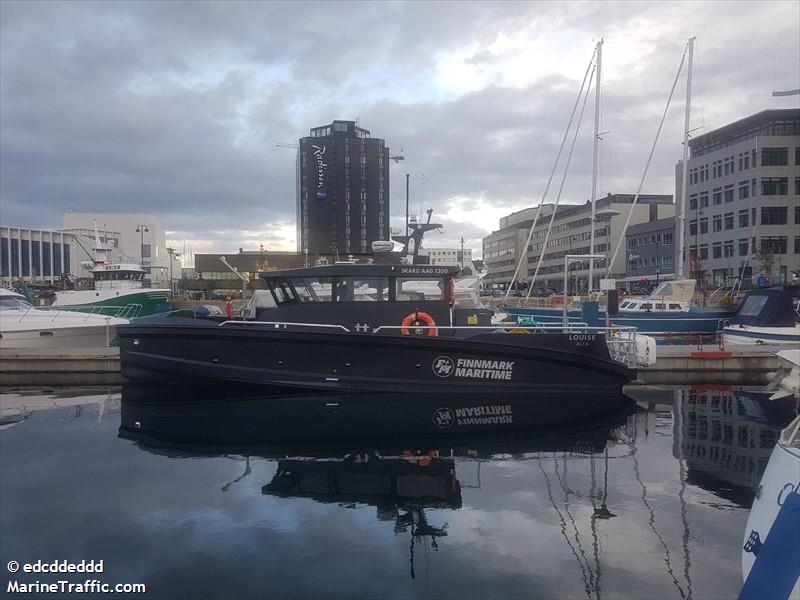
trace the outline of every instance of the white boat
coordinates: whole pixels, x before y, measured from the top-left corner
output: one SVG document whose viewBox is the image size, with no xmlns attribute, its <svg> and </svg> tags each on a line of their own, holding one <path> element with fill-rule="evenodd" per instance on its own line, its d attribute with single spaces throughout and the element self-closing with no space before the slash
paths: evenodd
<svg viewBox="0 0 800 600">
<path fill-rule="evenodd" d="M 32 307 L 22 295 L 4 288 L 0 288 L 0 349 L 27 349 L 62 348 L 66 349 L 87 348 L 106 348 L 115 337 L 117 325 L 127 324 L 128 320 L 105 315 L 52 309 L 43 310 Z"/>
<path fill-rule="evenodd" d="M 112 248 L 101 242 L 95 225 L 95 237 L 94 260 L 82 262 L 82 266 L 90 271 L 93 279 L 91 289 L 57 291 L 52 305 L 82 312 L 86 310 L 112 316 L 134 319 L 139 317 L 169 310 L 169 289 L 143 288 L 143 282 L 146 272 L 142 266 L 132 263 L 109 264 L 108 256 Z"/>
<path fill-rule="evenodd" d="M 762 478 L 747 522 L 742 549 L 742 571 L 744 582 L 739 598 L 743 600 L 759 598 L 800 600 L 800 415 L 782 431 Z"/>
<path fill-rule="evenodd" d="M 800 344 L 800 288 L 787 288 L 775 287 L 755 290 L 748 292 L 735 317 L 723 327 L 723 336 L 725 345 L 754 345 L 771 344 L 790 345 L 796 347 Z"/>
</svg>

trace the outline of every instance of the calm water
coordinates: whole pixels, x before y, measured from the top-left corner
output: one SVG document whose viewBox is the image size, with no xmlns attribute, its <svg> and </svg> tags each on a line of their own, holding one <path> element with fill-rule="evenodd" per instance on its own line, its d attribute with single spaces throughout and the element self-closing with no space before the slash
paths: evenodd
<svg viewBox="0 0 800 600">
<path fill-rule="evenodd" d="M 227 405 L 238 417 L 225 413 L 218 402 L 198 397 L 193 404 L 170 391 L 148 403 L 146 392 L 112 389 L 6 392 L 1 397 L 5 424 L 0 431 L 0 584 L 8 585 L 7 561 L 104 559 L 105 571 L 99 578 L 110 583 L 145 583 L 150 598 L 413 598 L 732 598 L 741 587 L 740 550 L 749 505 L 779 430 L 790 420 L 793 406 L 768 404 L 766 394 L 725 389 L 640 389 L 630 391 L 640 410 L 591 429 L 525 435 L 325 444 L 259 444 L 259 430 L 285 433 L 280 411 L 250 399 Z M 16 577 L 21 582 L 56 580 L 31 574 Z M 83 582 L 86 576 L 62 575 L 61 579 Z"/>
</svg>

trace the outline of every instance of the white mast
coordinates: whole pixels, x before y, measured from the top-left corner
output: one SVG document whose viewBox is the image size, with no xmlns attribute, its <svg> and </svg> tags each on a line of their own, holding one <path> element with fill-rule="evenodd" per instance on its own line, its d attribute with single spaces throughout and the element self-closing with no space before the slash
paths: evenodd
<svg viewBox="0 0 800 600">
<path fill-rule="evenodd" d="M 686 209 L 687 205 L 686 199 L 688 191 L 688 161 L 691 100 L 691 92 L 693 52 L 695 37 L 690 37 L 688 43 L 688 65 L 685 110 L 685 116 L 682 165 L 681 196 L 680 214 L 677 233 L 678 237 L 677 241 L 679 252 L 677 268 L 677 278 L 682 279 L 685 277 L 684 272 L 684 266 L 686 258 L 685 245 L 684 237 L 685 233 Z"/>
<path fill-rule="evenodd" d="M 602 50 L 603 38 L 597 44 L 597 49 L 596 78 L 595 83 L 596 89 L 594 127 L 593 153 L 591 204 L 590 254 L 594 254 L 595 226 L 595 209 L 596 199 L 598 151 L 599 135 L 600 99 L 602 54 Z M 593 288 L 593 273 L 594 259 L 590 259 L 589 264 L 588 287 L 587 292 L 591 292 Z"/>
</svg>

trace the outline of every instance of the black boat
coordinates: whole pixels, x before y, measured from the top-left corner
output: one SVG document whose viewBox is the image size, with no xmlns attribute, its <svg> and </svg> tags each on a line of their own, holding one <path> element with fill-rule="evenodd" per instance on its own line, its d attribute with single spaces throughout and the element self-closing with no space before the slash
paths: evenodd
<svg viewBox="0 0 800 600">
<path fill-rule="evenodd" d="M 557 393 L 583 391 L 616 393 L 635 376 L 630 367 L 636 351 L 632 333 L 615 330 L 608 341 L 605 330 L 585 327 L 553 328 L 492 327 L 488 310 L 454 306 L 453 290 L 456 267 L 420 265 L 339 263 L 305 268 L 269 272 L 262 274 L 276 307 L 260 310 L 255 321 L 230 320 L 220 317 L 199 318 L 188 310 L 148 317 L 118 329 L 123 377 L 135 381 L 217 380 L 263 384 L 280 388 L 325 391 L 430 393 L 445 390 L 456 396 L 526 395 L 537 392 Z"/>
</svg>

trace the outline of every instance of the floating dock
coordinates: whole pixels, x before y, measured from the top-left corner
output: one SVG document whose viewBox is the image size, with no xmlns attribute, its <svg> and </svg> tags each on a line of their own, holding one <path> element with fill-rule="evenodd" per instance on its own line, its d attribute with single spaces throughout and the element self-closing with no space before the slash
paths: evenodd
<svg viewBox="0 0 800 600">
<path fill-rule="evenodd" d="M 73 350 L 55 349 L 11 349 L 0 351 L 0 385 L 5 386 L 28 385 L 91 385 L 118 384 L 125 382 L 120 372 L 119 348 L 103 348 L 99 349 L 77 349 Z"/>
<path fill-rule="evenodd" d="M 638 382 L 648 384 L 690 384 L 699 383 L 741 385 L 764 385 L 768 383 L 768 374 L 779 369 L 780 361 L 774 353 L 787 347 L 776 345 L 748 346 L 732 346 L 722 349 L 715 345 L 701 348 L 694 345 L 659 345 L 657 349 L 657 359 L 654 366 L 638 368 Z M 0 385 L 6 386 L 21 385 L 92 385 L 119 384 L 124 382 L 120 372 L 119 348 L 104 348 L 67 351 L 61 350 L 5 350 L 0 353 Z"/>
<path fill-rule="evenodd" d="M 787 346 L 775 345 L 743 346 L 730 346 L 722 348 L 716 345 L 700 347 L 693 345 L 661 345 L 657 347 L 656 362 L 652 367 L 639 367 L 637 381 L 648 384 L 689 384 L 706 383 L 738 385 L 766 385 L 768 381 L 768 373 L 777 371 L 780 366 L 780 359 L 775 355 L 778 351 L 785 350 Z"/>
</svg>

